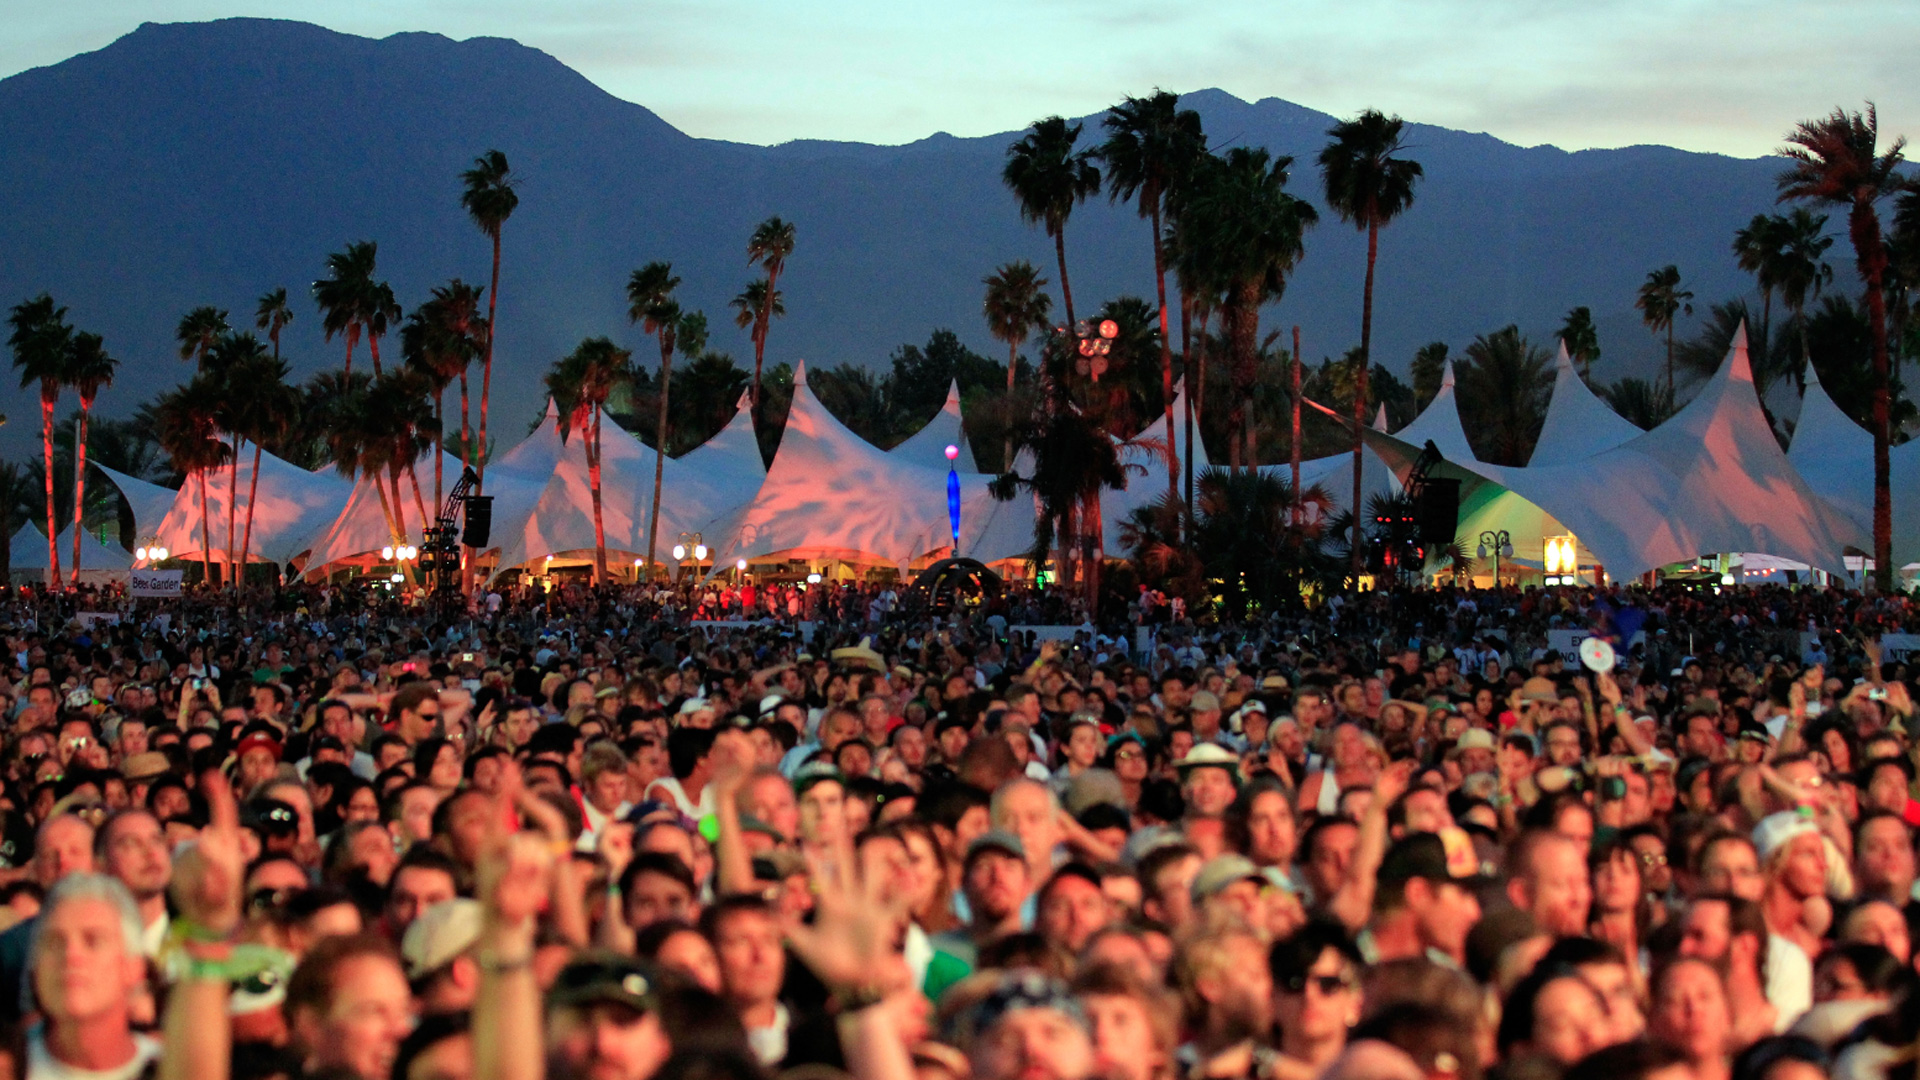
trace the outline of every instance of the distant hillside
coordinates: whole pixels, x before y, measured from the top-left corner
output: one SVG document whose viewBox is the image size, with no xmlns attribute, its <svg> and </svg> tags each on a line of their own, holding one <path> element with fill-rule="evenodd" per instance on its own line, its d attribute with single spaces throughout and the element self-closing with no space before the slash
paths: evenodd
<svg viewBox="0 0 1920 1080">
<path fill-rule="evenodd" d="M 458 172 L 489 146 L 505 150 L 521 183 L 522 207 L 506 228 L 496 395 L 505 433 L 536 414 L 539 373 L 586 334 L 638 340 L 625 323 L 621 286 L 631 268 L 654 258 L 672 259 L 688 302 L 713 316 L 716 346 L 751 361 L 746 333 L 733 331 L 724 305 L 750 278 L 742 247 L 753 223 L 777 213 L 798 223 L 798 248 L 781 283 L 790 315 L 772 330 L 768 360 L 879 364 L 893 347 L 949 325 L 979 350 L 997 354 L 980 318 L 980 278 L 1006 259 L 1028 257 L 1053 271 L 1051 244 L 1020 220 L 997 175 L 1011 134 L 967 140 L 939 134 L 902 147 L 804 141 L 768 148 L 689 138 L 644 108 L 612 97 L 547 54 L 509 41 L 408 33 L 376 41 L 288 21 L 239 19 L 142 27 L 103 49 L 0 81 L 0 301 L 49 290 L 130 365 L 100 407 L 121 414 L 182 376 L 170 332 L 185 309 L 212 302 L 249 321 L 258 294 L 282 284 L 300 301 L 285 346 L 301 375 L 339 362 L 340 348 L 324 343 L 306 290 L 327 254 L 358 238 L 379 240 L 381 269 L 409 308 L 448 276 L 485 282 L 489 250 L 458 207 Z M 1461 349 L 1474 335 L 1513 320 L 1544 339 L 1570 305 L 1590 304 L 1601 321 L 1604 379 L 1652 368 L 1655 348 L 1630 305 L 1647 270 L 1676 262 L 1703 303 L 1746 288 L 1727 251 L 1733 229 L 1772 203 L 1775 163 L 1644 147 L 1575 153 L 1509 145 L 1489 136 L 1418 125 L 1411 142 L 1428 175 L 1412 211 L 1382 237 L 1375 355 L 1403 371 L 1416 346 L 1439 338 Z M 1300 323 L 1310 356 L 1336 355 L 1357 342 L 1363 238 L 1329 216 L 1308 238 L 1307 257 L 1270 325 Z M 1216 146 L 1253 142 L 1296 157 L 1295 190 L 1318 201 L 1313 159 L 1333 118 L 1274 98 L 1251 104 L 1213 89 L 1188 95 Z M 1067 236 L 1076 294 L 1086 306 L 1121 292 L 1152 293 L 1146 230 L 1129 209 L 1098 202 L 1075 216 Z M 0 453 L 21 454 L 34 426 L 29 395 L 9 389 Z"/>
</svg>

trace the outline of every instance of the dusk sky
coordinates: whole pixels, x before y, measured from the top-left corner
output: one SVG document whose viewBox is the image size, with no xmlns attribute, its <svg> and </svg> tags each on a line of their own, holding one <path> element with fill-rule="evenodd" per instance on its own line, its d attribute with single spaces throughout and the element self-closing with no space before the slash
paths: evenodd
<svg viewBox="0 0 1920 1080">
<path fill-rule="evenodd" d="M 80 5 L 1 0 L 0 77 L 101 47 L 145 21 L 194 21 L 236 15 L 294 17 L 363 36 L 424 29 L 453 37 L 504 36 L 546 50 L 617 96 L 645 105 L 690 134 L 758 143 L 817 138 L 903 143 L 937 131 L 974 136 L 1021 127 L 1040 114 L 1096 112 L 1124 93 L 1217 86 L 1249 100 L 1273 95 L 1338 115 L 1376 106 L 1420 121 L 1570 149 L 1656 143 L 1747 156 L 1767 154 L 1796 119 L 1876 99 L 1886 131 L 1920 131 L 1920 82 L 1912 78 L 1912 44 L 1920 38 L 1920 4 L 1904 0 L 1350 0 L 1341 3 L 1222 0 L 1193 4 L 1103 0 L 972 0 L 938 3 L 861 0 L 384 0 L 380 3 L 316 0 L 296 5 L 228 0 L 88 0 Z"/>
</svg>

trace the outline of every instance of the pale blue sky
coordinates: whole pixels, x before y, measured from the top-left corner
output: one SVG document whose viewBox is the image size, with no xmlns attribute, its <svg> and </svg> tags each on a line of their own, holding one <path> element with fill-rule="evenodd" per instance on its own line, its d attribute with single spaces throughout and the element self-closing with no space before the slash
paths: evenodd
<svg viewBox="0 0 1920 1080">
<path fill-rule="evenodd" d="M 289 16 L 368 36 L 427 29 L 453 37 L 504 36 L 544 49 L 619 97 L 644 104 L 690 134 L 764 144 L 804 137 L 902 143 L 936 131 L 977 135 L 1018 128 L 1043 113 L 1093 113 L 1128 92 L 1217 86 L 1249 100 L 1273 95 L 1336 114 L 1374 105 L 1425 122 L 1569 148 L 1656 143 L 1749 156 L 1767 153 L 1796 119 L 1874 98 L 1888 131 L 1920 131 L 1920 82 L 1912 74 L 1920 11 L 1914 0 L 1234 0 L 1147 3 L 1130 0 L 591 0 L 314 0 L 293 4 L 246 0 L 0 0 L 0 76 L 101 47 L 143 21 L 189 21 L 234 15 Z"/>
</svg>

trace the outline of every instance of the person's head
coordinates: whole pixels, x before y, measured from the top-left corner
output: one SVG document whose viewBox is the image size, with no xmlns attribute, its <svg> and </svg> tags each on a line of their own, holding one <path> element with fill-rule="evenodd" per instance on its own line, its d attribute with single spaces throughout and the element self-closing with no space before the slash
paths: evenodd
<svg viewBox="0 0 1920 1080">
<path fill-rule="evenodd" d="M 1047 786 L 1031 779 L 1022 777 L 1004 783 L 993 795 L 991 817 L 994 828 L 1008 831 L 1019 837 L 1027 855 L 1030 867 L 1036 879 L 1051 870 L 1053 850 L 1061 841 L 1060 809 L 1056 796 Z"/>
<path fill-rule="evenodd" d="M 1467 836 L 1457 828 L 1447 834 L 1415 833 L 1396 841 L 1384 856 L 1378 872 L 1373 911 L 1376 922 L 1406 919 L 1423 947 L 1435 949 L 1458 960 L 1464 957 L 1468 935 L 1481 918 L 1481 909 L 1474 888 L 1480 867 Z"/>
<path fill-rule="evenodd" d="M 1343 1045 L 1349 1029 L 1359 1021 L 1361 1001 L 1359 975 L 1361 956 L 1343 927 L 1329 920 L 1315 919 L 1272 946 L 1268 958 L 1274 993 L 1275 1018 L 1286 1041 L 1299 1046 L 1327 1047 Z"/>
<path fill-rule="evenodd" d="M 1096 1056 L 1084 1010 L 1055 979 L 1032 972 L 1006 974 L 972 1010 L 970 1025 L 974 1033 L 969 1054 L 975 1080 L 1083 1080 L 1093 1074 Z"/>
<path fill-rule="evenodd" d="M 1154 848 L 1139 860 L 1137 871 L 1142 893 L 1142 911 L 1148 917 L 1173 930 L 1183 929 L 1192 919 L 1194 909 L 1191 896 L 1191 885 L 1201 869 L 1203 858 L 1197 849 L 1185 843 L 1171 843 Z"/>
<path fill-rule="evenodd" d="M 1245 929 L 1211 931 L 1189 939 L 1176 959 L 1175 971 L 1193 1029 L 1205 1032 L 1221 1041 L 1234 1041 L 1264 1033 L 1272 1020 L 1273 981 L 1260 940 Z"/>
<path fill-rule="evenodd" d="M 1508 852 L 1508 897 L 1516 907 L 1530 915 L 1541 932 L 1558 937 L 1584 935 L 1587 927 L 1587 916 L 1593 894 L 1581 843 L 1557 831 L 1536 829 L 1524 832 L 1514 840 Z"/>
<path fill-rule="evenodd" d="M 1854 872 L 1856 885 L 1862 895 L 1882 897 L 1904 903 L 1910 893 L 1916 877 L 1916 865 L 1912 830 L 1898 814 L 1876 812 L 1863 816 L 1855 829 Z"/>
<path fill-rule="evenodd" d="M 1068 863 L 1057 869 L 1039 892 L 1035 929 L 1054 942 L 1075 953 L 1080 951 L 1089 937 L 1112 921 L 1112 911 L 1103 890 L 1099 873 L 1084 863 Z"/>
<path fill-rule="evenodd" d="M 1740 977 L 1752 982 L 1765 970 L 1769 935 L 1762 910 L 1755 901 L 1725 893 L 1698 896 L 1688 907 L 1681 920 L 1680 955 L 1713 963 L 1724 978 Z"/>
<path fill-rule="evenodd" d="M 418 846 L 409 851 L 392 873 L 385 913 L 388 932 L 397 939 L 421 912 L 433 905 L 454 898 L 457 894 L 457 871 L 451 860 L 436 850 Z"/>
<path fill-rule="evenodd" d="M 702 925 L 717 957 L 724 995 L 741 1012 L 777 1001 L 785 974 L 785 958 L 778 912 L 756 895 L 723 899 L 702 914 Z"/>
<path fill-rule="evenodd" d="M 582 776 L 586 800 L 600 813 L 611 814 L 627 801 L 629 794 L 628 759 L 613 742 L 601 741 L 587 747 L 582 756 Z"/>
<path fill-rule="evenodd" d="M 1843 943 L 1856 943 L 1883 948 L 1901 964 L 1906 964 L 1912 957 L 1911 937 L 1908 924 L 1900 908 L 1885 900 L 1868 900 L 1856 906 L 1847 914 L 1840 927 L 1839 941 Z"/>
<path fill-rule="evenodd" d="M 1802 902 L 1825 895 L 1827 866 L 1825 841 L 1811 820 L 1791 811 L 1769 815 L 1754 829 L 1753 839 L 1769 889 L 1778 889 Z"/>
<path fill-rule="evenodd" d="M 1696 879 L 1700 893 L 1722 893 L 1757 901 L 1764 892 L 1766 881 L 1760 870 L 1759 862 L 1752 840 L 1736 833 L 1726 832 L 1709 837 L 1699 849 Z"/>
<path fill-rule="evenodd" d="M 121 881 L 138 902 L 154 900 L 164 895 L 171 876 L 171 847 L 157 818 L 145 809 L 128 809 L 117 812 L 103 823 L 96 837 L 96 861 L 102 871 Z"/>
<path fill-rule="evenodd" d="M 1180 770 L 1180 788 L 1188 816 L 1205 819 L 1218 819 L 1223 817 L 1237 795 L 1233 755 L 1210 745 L 1197 748 L 1186 756 L 1185 762 L 1193 762 L 1197 757 L 1208 764 L 1184 765 Z"/>
<path fill-rule="evenodd" d="M 1612 1031 L 1607 1004 L 1599 990 L 1572 967 L 1541 965 L 1517 984 L 1507 996 L 1496 1041 L 1503 1056 L 1529 1054 L 1542 1056 L 1564 1068 L 1610 1042 Z"/>
<path fill-rule="evenodd" d="M 50 888 L 69 874 L 89 873 L 94 870 L 94 828 L 85 818 L 73 813 L 62 813 L 48 819 L 38 829 L 32 861 L 32 876 L 44 888 Z"/>
<path fill-rule="evenodd" d="M 1291 864 L 1297 845 L 1296 820 L 1287 791 L 1276 778 L 1262 776 L 1251 781 L 1239 792 L 1225 816 L 1229 842 L 1259 865 L 1285 867 Z"/>
<path fill-rule="evenodd" d="M 1682 956 L 1655 971 L 1652 986 L 1649 1034 L 1653 1040 L 1681 1054 L 1694 1066 L 1723 1061 L 1731 1045 L 1733 1025 L 1725 984 L 1720 972 L 1706 960 Z"/>
<path fill-rule="evenodd" d="M 687 921 L 699 918 L 698 888 L 690 868 L 680 856 L 657 851 L 636 851 L 621 876 L 620 885 L 624 913 L 630 926 L 637 930 L 662 919 Z"/>
<path fill-rule="evenodd" d="M 143 983 L 146 969 L 141 946 L 142 923 L 132 896 L 118 879 L 89 871 L 67 875 L 46 894 L 29 946 L 28 963 L 31 990 L 41 1010 L 53 1025 L 83 1025 L 76 1030 L 99 1030 L 98 1023 L 129 1023 L 129 1000 Z"/>
<path fill-rule="evenodd" d="M 308 1071 L 342 1070 L 359 1080 L 385 1080 L 390 1076 L 403 1038 L 409 1033 L 413 1020 L 413 999 L 398 956 L 386 938 L 365 934 L 321 939 L 305 956 L 288 980 L 284 1010 L 293 1047 Z"/>
<path fill-rule="evenodd" d="M 676 920 L 662 920 L 655 923 L 635 935 L 635 956 L 652 963 L 660 970 L 674 972 L 705 990 L 716 995 L 722 993 L 723 987 L 720 964 L 710 939 L 693 926 Z"/>
<path fill-rule="evenodd" d="M 977 837 L 969 846 L 963 866 L 962 886 L 977 926 L 986 927 L 997 925 L 1019 911 L 1031 889 L 1031 880 L 1027 855 L 1018 838 L 1007 832 L 994 830 Z"/>
<path fill-rule="evenodd" d="M 826 766 L 810 765 L 802 768 L 796 775 L 793 782 L 800 836 L 813 842 L 832 845 L 847 833 L 846 787 L 838 771 Z"/>
<path fill-rule="evenodd" d="M 680 726 L 670 731 L 667 737 L 667 751 L 669 768 L 675 778 L 684 781 L 692 777 L 708 763 L 717 732 L 712 728 Z"/>
<path fill-rule="evenodd" d="M 649 1080 L 672 1053 L 671 1039 L 659 1016 L 657 979 L 651 970 L 629 958 L 610 953 L 592 953 L 573 960 L 560 971 L 546 995 L 547 1075 L 555 1080 Z"/>
<path fill-rule="evenodd" d="M 1084 967 L 1071 985 L 1090 1023 L 1095 1053 L 1095 1074 L 1107 1080 L 1150 1080 L 1163 1074 L 1171 1058 L 1176 1040 L 1177 1010 L 1169 995 L 1125 965 L 1096 964 Z"/>
<path fill-rule="evenodd" d="M 389 702 L 388 721 L 391 731 L 410 747 L 436 734 L 440 723 L 440 708 L 437 689 L 427 681 L 422 680 L 407 683 L 399 688 Z"/>
</svg>

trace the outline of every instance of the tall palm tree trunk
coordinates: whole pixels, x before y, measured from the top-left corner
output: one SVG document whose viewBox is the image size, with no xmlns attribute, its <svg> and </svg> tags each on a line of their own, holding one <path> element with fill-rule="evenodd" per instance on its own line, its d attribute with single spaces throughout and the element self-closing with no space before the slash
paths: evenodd
<svg viewBox="0 0 1920 1080">
<path fill-rule="evenodd" d="M 766 292 L 755 335 L 755 366 L 752 401 L 757 410 L 760 401 L 762 374 L 765 344 L 770 325 L 777 281 L 777 272 L 770 266 L 769 271 Z"/>
<path fill-rule="evenodd" d="M 1071 334 L 1076 322 L 1074 315 L 1072 296 L 1067 270 L 1067 265 L 1064 247 L 1064 221 L 1058 227 L 1051 230 L 1055 241 L 1057 262 L 1060 273 L 1060 281 L 1064 309 L 1066 313 L 1066 324 Z"/>
<path fill-rule="evenodd" d="M 423 542 L 425 538 L 424 531 L 428 523 L 433 520 L 424 501 L 421 487 L 417 474 L 417 470 L 414 464 L 409 463 L 406 468 L 407 477 L 413 492 L 416 508 L 420 515 L 423 531 Z"/>
<path fill-rule="evenodd" d="M 1370 337 L 1377 250 L 1378 223 L 1369 225 L 1367 262 L 1363 299 L 1362 337 L 1354 406 L 1355 429 L 1352 453 L 1353 476 L 1351 505 L 1352 535 L 1350 567 L 1355 589 L 1358 588 L 1364 557 L 1363 530 L 1361 526 L 1363 479 L 1363 431 L 1366 425 L 1365 413 L 1370 381 Z"/>
<path fill-rule="evenodd" d="M 1211 312 L 1205 308 L 1201 308 L 1198 314 L 1198 334 L 1195 344 L 1194 369 L 1195 386 L 1189 388 L 1190 400 L 1196 394 L 1202 412 L 1198 429 L 1193 435 L 1203 446 L 1205 438 L 1204 430 L 1206 399 L 1209 343 L 1207 338 Z M 1194 492 L 1192 477 L 1188 476 L 1188 504 L 1191 512 Z M 1190 447 L 1189 457 L 1197 456 Z"/>
<path fill-rule="evenodd" d="M 241 547 L 240 564 L 244 569 L 250 558 L 250 545 L 255 517 L 255 507 L 259 482 L 259 476 L 262 459 L 262 447 L 255 441 L 255 451 L 252 468 L 248 501 L 248 509 Z"/>
<path fill-rule="evenodd" d="M 77 420 L 75 494 L 72 554 L 72 581 L 75 586 L 79 586 L 82 559 L 81 544 L 83 530 L 87 442 L 90 410 L 92 402 L 90 397 L 82 397 L 80 414 Z"/>
<path fill-rule="evenodd" d="M 382 480 L 377 467 L 369 474 L 378 497 L 389 529 L 391 543 L 397 547 L 405 541 L 405 526 L 396 471 L 389 470 L 393 488 L 393 496 L 390 502 L 387 490 L 387 480 Z M 408 584 L 412 583 L 411 571 L 406 562 L 396 559 Z"/>
<path fill-rule="evenodd" d="M 488 298 L 488 313 L 487 336 L 484 357 L 477 447 L 470 444 L 468 464 L 476 470 L 475 494 L 481 494 L 483 489 L 485 462 L 482 456 L 487 440 L 490 394 L 490 383 L 494 344 L 497 334 L 496 312 L 501 256 L 501 240 L 496 230 L 492 237 L 492 275 Z M 465 398 L 465 384 L 463 379 L 463 410 Z"/>
<path fill-rule="evenodd" d="M 593 410 L 590 440 L 586 449 L 589 469 L 590 489 L 595 537 L 594 585 L 598 588 L 606 583 L 608 573 L 602 508 L 601 467 L 601 427 L 600 408 L 596 405 Z"/>
<path fill-rule="evenodd" d="M 1056 544 L 1057 558 L 1056 576 L 1062 589 L 1071 589 L 1078 580 L 1075 572 L 1078 561 L 1075 556 L 1077 548 L 1077 516 L 1073 506 L 1070 502 L 1060 513 Z"/>
<path fill-rule="evenodd" d="M 398 465 L 389 467 L 388 475 L 392 490 L 394 515 L 394 519 L 397 526 L 395 546 L 407 542 L 409 532 L 404 513 L 404 503 L 400 481 L 401 469 Z M 415 584 L 414 568 L 412 562 L 404 560 L 397 560 L 408 586 Z M 418 499 L 417 482 L 414 488 Z"/>
<path fill-rule="evenodd" d="M 1872 343 L 1873 381 L 1871 407 L 1874 447 L 1874 485 L 1873 532 L 1876 589 L 1884 594 L 1892 592 L 1894 579 L 1891 551 L 1890 433 L 1890 365 L 1884 285 L 1885 256 L 1876 215 L 1869 204 L 1856 203 L 1850 216 L 1850 231 L 1866 280 L 1866 295 Z"/>
<path fill-rule="evenodd" d="M 1166 420 L 1169 495 L 1177 498 L 1179 493 L 1179 457 L 1174 436 L 1173 372 L 1167 300 L 1166 277 L 1160 215 L 1157 200 L 1151 215 L 1153 249 L 1158 303 L 1164 411 Z"/>
<path fill-rule="evenodd" d="M 1015 389 L 1015 381 L 1017 361 L 1018 340 L 1011 340 L 1009 344 L 1009 362 L 1007 376 L 1007 400 L 1010 405 Z M 1004 442 L 1003 449 L 1002 473 L 1011 472 L 1013 468 L 1014 457 L 1012 429 L 1010 426 Z"/>
<path fill-rule="evenodd" d="M 213 586 L 213 576 L 211 572 L 211 544 L 206 476 L 207 468 L 201 468 L 198 474 L 202 528 L 202 546 L 203 584 L 210 590 Z"/>
<path fill-rule="evenodd" d="M 49 586 L 57 591 L 63 585 L 57 540 L 58 524 L 55 503 L 53 433 L 56 399 L 43 391 L 42 398 L 43 430 L 43 448 L 45 471 L 45 489 L 47 536 L 49 547 Z"/>
<path fill-rule="evenodd" d="M 229 587 L 237 589 L 240 576 L 235 570 L 237 507 L 237 472 L 239 457 L 239 437 L 237 433 L 231 436 L 229 468 L 229 485 L 228 498 L 229 504 L 226 561 Z"/>
<path fill-rule="evenodd" d="M 378 334 L 369 333 L 368 338 L 374 377 L 378 378 L 381 373 L 380 353 L 378 344 L 379 338 Z"/>
<path fill-rule="evenodd" d="M 1082 529 L 1084 537 L 1084 576 L 1085 596 L 1089 618 L 1097 625 L 1104 554 L 1103 549 L 1103 521 L 1100 490 L 1096 487 L 1083 498 Z"/>
<path fill-rule="evenodd" d="M 346 352 L 344 366 L 344 374 L 350 375 L 353 354 L 357 339 L 357 328 L 350 327 L 347 332 L 343 335 L 346 339 Z"/>
<path fill-rule="evenodd" d="M 1291 522 L 1297 527 L 1302 520 L 1301 487 L 1301 463 L 1302 459 L 1301 436 L 1301 403 L 1302 361 L 1299 325 L 1293 325 L 1293 347 L 1290 377 L 1291 415 L 1291 433 L 1289 457 L 1293 495 L 1291 511 Z"/>
<path fill-rule="evenodd" d="M 443 502 L 443 495 L 444 413 L 443 406 L 444 388 L 435 392 L 435 415 L 436 429 L 434 437 L 434 483 L 435 497 L 433 505 L 437 513 Z"/>
<path fill-rule="evenodd" d="M 1184 456 L 1185 505 L 1189 536 L 1191 531 L 1190 523 L 1193 509 L 1193 467 L 1195 439 L 1194 414 L 1195 387 L 1194 382 L 1190 320 L 1193 304 L 1182 282 L 1180 301 L 1183 379 L 1185 383 Z"/>
<path fill-rule="evenodd" d="M 656 464 L 651 514 L 649 519 L 646 570 L 649 575 L 654 571 L 662 488 L 665 451 L 667 441 L 672 349 L 668 345 L 663 331 L 662 342 L 661 380 L 656 430 Z"/>
</svg>

